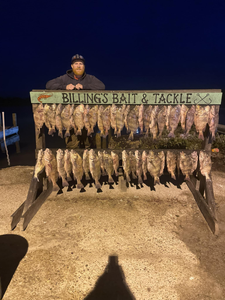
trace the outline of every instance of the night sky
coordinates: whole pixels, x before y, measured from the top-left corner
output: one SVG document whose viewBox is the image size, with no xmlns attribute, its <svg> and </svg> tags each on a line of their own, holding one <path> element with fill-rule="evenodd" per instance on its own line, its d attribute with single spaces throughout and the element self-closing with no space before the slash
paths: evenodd
<svg viewBox="0 0 225 300">
<path fill-rule="evenodd" d="M 30 1 L 24 0 L 16 1 L 6 0 L 0 2 L 1 45 L 0 50 L 0 97 L 29 97 L 29 92 L 33 89 L 44 89 L 47 81 L 64 74 L 70 67 L 71 57 L 77 53 L 83 55 L 86 61 L 86 72 L 95 76 L 104 82 L 107 90 L 180 89 L 225 89 L 225 1 L 171 1 L 75 1 Z"/>
</svg>

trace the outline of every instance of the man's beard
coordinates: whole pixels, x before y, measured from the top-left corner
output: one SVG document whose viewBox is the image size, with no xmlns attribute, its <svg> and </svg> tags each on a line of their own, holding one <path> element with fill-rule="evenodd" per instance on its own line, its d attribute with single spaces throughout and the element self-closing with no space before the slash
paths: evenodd
<svg viewBox="0 0 225 300">
<path fill-rule="evenodd" d="M 83 69 L 75 69 L 74 72 L 75 75 L 83 75 L 84 71 Z"/>
</svg>

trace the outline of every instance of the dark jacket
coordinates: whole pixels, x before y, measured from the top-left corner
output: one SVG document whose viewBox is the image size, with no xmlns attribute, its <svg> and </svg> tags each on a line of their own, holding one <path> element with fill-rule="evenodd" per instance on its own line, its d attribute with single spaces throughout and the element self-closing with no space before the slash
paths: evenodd
<svg viewBox="0 0 225 300">
<path fill-rule="evenodd" d="M 79 83 L 83 85 L 83 89 L 86 90 L 103 90 L 105 89 L 105 85 L 98 79 L 95 76 L 84 73 L 82 77 L 77 80 L 74 78 L 74 74 L 72 70 L 73 69 L 66 71 L 66 74 L 51 80 L 47 82 L 46 87 L 46 89 L 51 90 L 66 90 L 66 85 L 71 84 L 75 85 Z"/>
</svg>

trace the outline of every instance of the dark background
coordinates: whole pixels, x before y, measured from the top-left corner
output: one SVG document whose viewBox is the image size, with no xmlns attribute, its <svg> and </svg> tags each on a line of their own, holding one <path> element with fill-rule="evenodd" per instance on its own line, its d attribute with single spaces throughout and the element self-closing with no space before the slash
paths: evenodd
<svg viewBox="0 0 225 300">
<path fill-rule="evenodd" d="M 64 74 L 66 70 L 70 68 L 71 57 L 77 53 L 85 56 L 87 73 L 94 75 L 105 83 L 107 90 L 130 89 L 225 89 L 225 4 L 225 0 L 203 1 L 168 1 L 67 1 L 48 1 L 8 0 L 0 2 L 0 25 L 1 31 L 0 64 L 0 97 L 7 97 L 13 96 L 29 98 L 29 92 L 33 89 L 44 89 L 47 81 Z"/>
<path fill-rule="evenodd" d="M 0 110 L 5 112 L 6 125 L 12 125 L 11 116 L 13 112 L 17 113 L 20 137 L 21 152 L 14 161 L 15 145 L 9 146 L 9 152 L 11 156 L 11 164 L 26 164 L 34 165 L 34 126 L 29 94 L 32 89 L 44 89 L 47 81 L 64 74 L 70 67 L 72 56 L 78 53 L 84 56 L 86 60 L 86 72 L 95 76 L 104 82 L 107 90 L 178 89 L 225 89 L 225 0 L 203 1 L 182 1 L 178 0 L 154 1 L 48 1 L 8 0 L 0 2 Z M 225 102 L 223 99 L 220 111 L 220 123 L 225 125 Z M 0 153 L 1 166 L 7 166 L 5 154 Z"/>
</svg>

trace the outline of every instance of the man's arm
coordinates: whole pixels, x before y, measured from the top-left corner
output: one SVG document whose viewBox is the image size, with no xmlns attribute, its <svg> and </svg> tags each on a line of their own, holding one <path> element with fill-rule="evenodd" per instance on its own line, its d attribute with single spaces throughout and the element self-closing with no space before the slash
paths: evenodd
<svg viewBox="0 0 225 300">
<path fill-rule="evenodd" d="M 87 81 L 84 84 L 81 82 L 82 86 L 83 85 L 83 89 L 86 90 L 105 90 L 105 86 L 103 82 L 98 79 L 94 76 L 93 75 L 89 75 L 89 77 Z"/>
<path fill-rule="evenodd" d="M 51 90 L 65 90 L 67 85 L 68 84 L 65 84 L 63 80 L 64 76 L 65 75 L 58 77 L 47 82 L 46 85 L 46 89 Z"/>
</svg>

